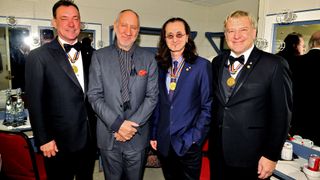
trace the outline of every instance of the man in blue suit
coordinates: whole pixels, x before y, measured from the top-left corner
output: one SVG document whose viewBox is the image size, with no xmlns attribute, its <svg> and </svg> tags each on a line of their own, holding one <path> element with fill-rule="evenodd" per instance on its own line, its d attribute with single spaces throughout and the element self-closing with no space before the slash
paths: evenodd
<svg viewBox="0 0 320 180">
<path fill-rule="evenodd" d="M 159 101 L 154 116 L 151 141 L 152 148 L 158 150 L 163 172 L 166 179 L 190 179 L 199 180 L 201 171 L 202 145 L 208 132 L 211 115 L 212 94 L 211 87 L 211 68 L 210 61 L 196 55 L 196 48 L 194 43 L 190 36 L 190 27 L 182 18 L 171 18 L 163 25 L 160 40 L 158 53 L 156 57 L 159 67 Z"/>
</svg>

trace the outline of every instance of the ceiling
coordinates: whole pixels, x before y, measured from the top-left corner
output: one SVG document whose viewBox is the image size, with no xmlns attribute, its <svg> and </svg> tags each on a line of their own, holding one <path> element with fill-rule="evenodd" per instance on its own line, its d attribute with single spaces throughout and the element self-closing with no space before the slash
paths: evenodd
<svg viewBox="0 0 320 180">
<path fill-rule="evenodd" d="M 195 4 L 197 5 L 206 6 L 211 6 L 223 4 L 228 3 L 236 0 L 179 0 L 182 1 Z"/>
</svg>

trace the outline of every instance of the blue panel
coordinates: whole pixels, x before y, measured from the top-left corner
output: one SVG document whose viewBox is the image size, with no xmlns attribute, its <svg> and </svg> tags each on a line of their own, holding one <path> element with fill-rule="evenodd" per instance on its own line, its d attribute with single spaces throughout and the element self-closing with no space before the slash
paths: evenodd
<svg viewBox="0 0 320 180">
<path fill-rule="evenodd" d="M 275 170 L 274 169 L 272 176 L 282 180 L 295 180 L 295 179 L 279 171 Z"/>
<path fill-rule="evenodd" d="M 224 44 L 224 33 L 222 32 L 205 32 L 205 35 L 209 42 L 216 52 L 218 54 L 220 54 L 223 49 L 224 45 L 223 42 Z M 220 38 L 220 46 L 218 47 L 215 42 L 214 42 L 212 38 Z"/>
<path fill-rule="evenodd" d="M 311 153 L 312 154 L 318 154 L 316 155 L 320 156 L 320 151 L 315 150 L 304 146 L 291 141 L 287 141 L 290 142 L 292 145 L 293 143 L 293 152 L 297 155 L 305 159 L 308 159 Z"/>
</svg>

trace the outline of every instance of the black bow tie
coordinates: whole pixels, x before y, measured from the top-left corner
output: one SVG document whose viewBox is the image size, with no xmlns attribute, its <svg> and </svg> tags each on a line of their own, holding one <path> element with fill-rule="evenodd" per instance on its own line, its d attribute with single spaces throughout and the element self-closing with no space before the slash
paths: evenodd
<svg viewBox="0 0 320 180">
<path fill-rule="evenodd" d="M 73 45 L 67 44 L 63 44 L 64 48 L 67 53 L 73 48 L 77 51 L 80 51 L 81 47 L 81 43 L 79 42 L 77 42 L 77 43 Z"/>
<path fill-rule="evenodd" d="M 229 56 L 229 61 L 231 66 L 235 61 L 237 61 L 242 64 L 244 64 L 244 55 L 242 55 L 236 58 L 232 56 Z"/>
</svg>

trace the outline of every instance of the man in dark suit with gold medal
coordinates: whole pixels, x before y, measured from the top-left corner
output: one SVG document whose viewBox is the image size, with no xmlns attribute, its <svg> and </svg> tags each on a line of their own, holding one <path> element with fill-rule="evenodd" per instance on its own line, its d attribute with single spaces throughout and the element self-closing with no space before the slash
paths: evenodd
<svg viewBox="0 0 320 180">
<path fill-rule="evenodd" d="M 211 179 L 219 180 L 240 179 L 252 180 L 261 179 L 268 179 L 274 170 L 288 132 L 292 106 L 292 86 L 288 64 L 280 57 L 261 51 L 254 46 L 254 40 L 256 37 L 256 23 L 253 17 L 246 12 L 242 11 L 236 11 L 226 18 L 224 25 L 226 41 L 231 51 L 224 52 L 220 55 L 213 59 L 213 111 L 211 131 L 209 141 L 209 148 L 211 175 Z"/>
<path fill-rule="evenodd" d="M 92 178 L 96 154 L 95 135 L 95 117 L 93 111 L 88 103 L 86 94 L 88 83 L 88 74 L 91 58 L 91 54 L 89 50 L 82 47 L 77 38 L 80 32 L 80 15 L 78 7 L 72 1 L 64 1 L 60 0 L 53 7 L 53 18 L 52 23 L 56 30 L 58 35 L 56 39 L 30 52 L 26 62 L 26 89 L 29 107 L 31 125 L 37 145 L 45 157 L 45 164 L 47 175 L 49 180 L 67 180 L 80 179 L 87 180 L 94 179 Z"/>
</svg>

